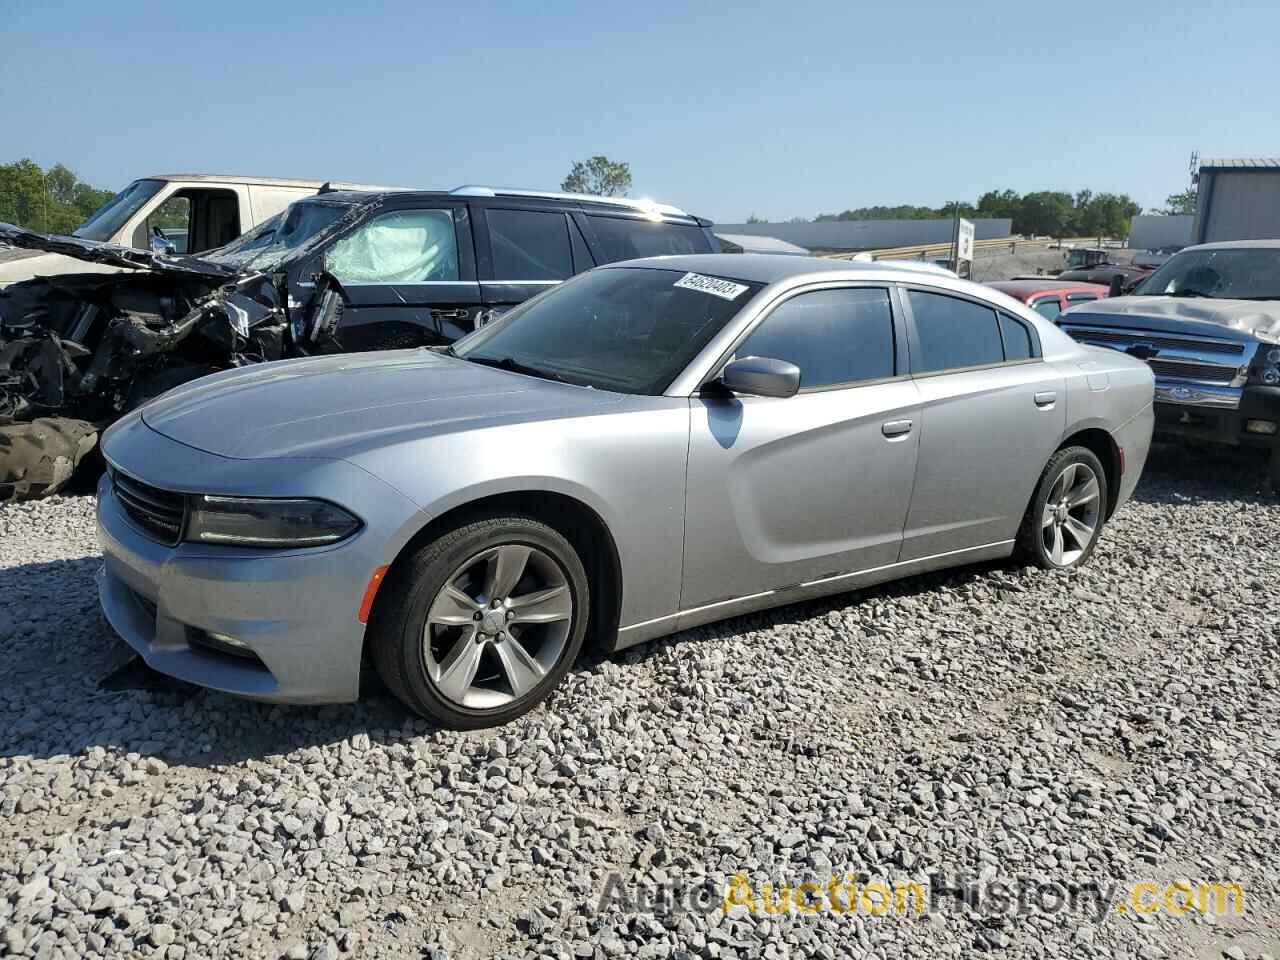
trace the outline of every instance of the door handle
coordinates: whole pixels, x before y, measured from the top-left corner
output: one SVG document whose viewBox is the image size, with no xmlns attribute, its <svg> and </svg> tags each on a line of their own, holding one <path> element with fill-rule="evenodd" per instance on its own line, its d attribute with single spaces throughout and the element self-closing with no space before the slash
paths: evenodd
<svg viewBox="0 0 1280 960">
<path fill-rule="evenodd" d="M 431 313 L 435 318 L 450 320 L 465 320 L 468 315 L 468 311 L 464 309 L 444 309 L 432 308 Z"/>
<path fill-rule="evenodd" d="M 1034 401 L 1037 407 L 1042 409 L 1052 407 L 1056 401 L 1056 392 L 1049 391 L 1039 392 L 1034 395 Z"/>
<path fill-rule="evenodd" d="M 913 421 L 909 419 L 904 420 L 889 421 L 882 424 L 882 434 L 887 438 L 895 438 L 903 436 L 909 433 L 912 428 Z"/>
</svg>

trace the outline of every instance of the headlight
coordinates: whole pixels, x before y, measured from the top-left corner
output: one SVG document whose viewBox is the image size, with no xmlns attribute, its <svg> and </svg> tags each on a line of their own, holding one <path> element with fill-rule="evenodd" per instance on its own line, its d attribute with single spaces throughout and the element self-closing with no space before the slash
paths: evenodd
<svg viewBox="0 0 1280 960">
<path fill-rule="evenodd" d="M 336 543 L 355 533 L 361 526 L 360 520 L 338 506 L 321 500 L 307 499 L 269 499 L 211 496 L 198 496 L 191 499 L 185 538 L 190 541 L 241 546 L 280 548 L 314 546 Z"/>
<path fill-rule="evenodd" d="M 1280 385 L 1280 347 L 1273 347 L 1263 344 L 1259 348 L 1255 356 L 1254 365 L 1250 370 L 1249 382 L 1272 386 Z"/>
</svg>

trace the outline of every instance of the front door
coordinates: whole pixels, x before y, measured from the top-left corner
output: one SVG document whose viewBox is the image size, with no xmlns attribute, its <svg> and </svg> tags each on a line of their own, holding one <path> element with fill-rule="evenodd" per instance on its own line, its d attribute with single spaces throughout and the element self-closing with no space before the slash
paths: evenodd
<svg viewBox="0 0 1280 960">
<path fill-rule="evenodd" d="M 478 281 L 467 204 L 433 200 L 428 206 L 383 210 L 333 242 L 324 253 L 324 268 L 341 283 L 349 299 L 335 336 L 344 350 L 352 351 L 449 343 L 476 328 L 482 305 Z"/>
<path fill-rule="evenodd" d="M 902 324 L 895 318 L 888 289 L 881 287 L 837 287 L 800 292 L 774 307 L 736 349 L 736 357 L 759 356 L 794 362 L 801 370 L 801 391 L 791 398 L 703 397 L 692 399 L 682 610 L 897 562 L 911 493 L 918 443 L 919 397 L 914 383 L 907 377 Z"/>
</svg>

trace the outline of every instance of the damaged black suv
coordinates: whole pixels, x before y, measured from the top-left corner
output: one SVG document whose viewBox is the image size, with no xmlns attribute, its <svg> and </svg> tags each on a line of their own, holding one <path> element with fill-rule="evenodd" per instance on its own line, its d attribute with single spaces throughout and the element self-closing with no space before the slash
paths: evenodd
<svg viewBox="0 0 1280 960">
<path fill-rule="evenodd" d="M 0 223 L 0 244 L 50 251 L 118 269 L 114 272 L 57 275 L 13 284 L 0 291 L 0 498 L 40 496 L 61 488 L 102 429 L 121 414 L 179 384 L 220 369 L 295 356 L 449 343 L 543 289 L 599 264 L 645 256 L 714 252 L 720 248 L 709 221 L 648 201 L 472 187 L 445 192 L 396 191 L 369 193 L 325 191 L 301 201 L 227 245 L 196 257 L 178 257 L 66 237 L 49 237 Z"/>
</svg>

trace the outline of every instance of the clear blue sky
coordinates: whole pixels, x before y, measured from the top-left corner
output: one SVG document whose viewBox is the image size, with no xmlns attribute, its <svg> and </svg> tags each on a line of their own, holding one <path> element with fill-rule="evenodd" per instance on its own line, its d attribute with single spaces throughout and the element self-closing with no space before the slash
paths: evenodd
<svg viewBox="0 0 1280 960">
<path fill-rule="evenodd" d="M 1121 190 L 1148 207 L 1186 186 L 1188 155 L 1280 155 L 1280 98 L 1275 94 L 1280 2 L 1042 2 L 706 3 L 343 3 L 328 15 L 321 4 L 271 0 L 160 4 L 0 0 L 0 162 L 29 156 L 42 164 L 65 163 L 93 184 L 116 188 L 146 173 L 192 171 L 330 178 L 429 187 L 475 183 L 556 188 L 573 159 L 600 153 L 632 163 L 635 194 L 663 199 L 727 223 L 754 213 L 774 220 L 879 203 L 939 204 L 995 188 Z"/>
</svg>

